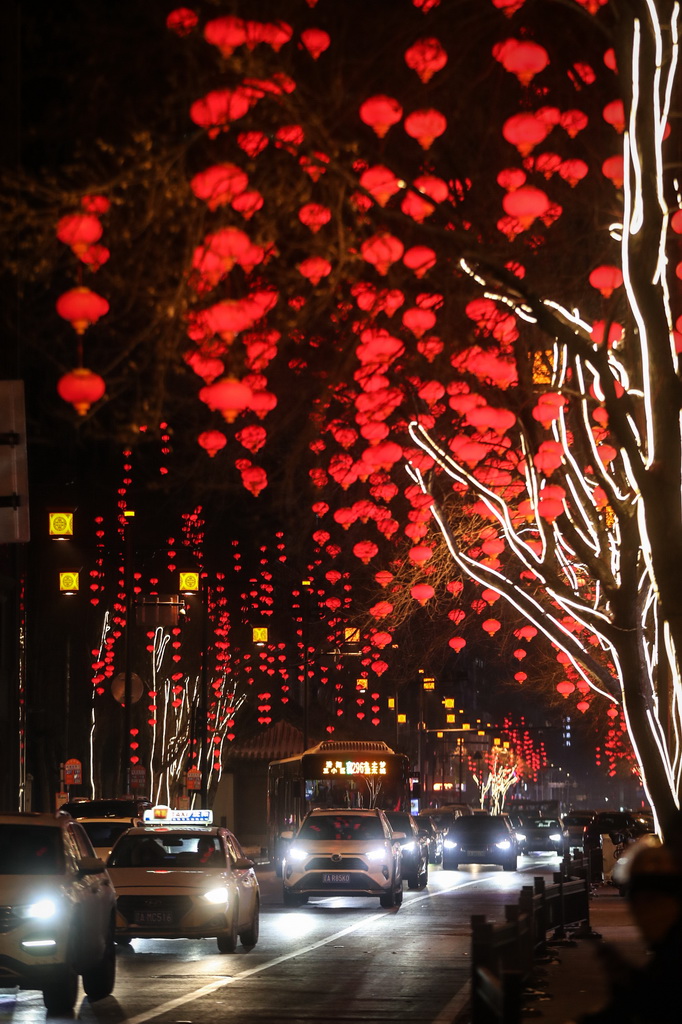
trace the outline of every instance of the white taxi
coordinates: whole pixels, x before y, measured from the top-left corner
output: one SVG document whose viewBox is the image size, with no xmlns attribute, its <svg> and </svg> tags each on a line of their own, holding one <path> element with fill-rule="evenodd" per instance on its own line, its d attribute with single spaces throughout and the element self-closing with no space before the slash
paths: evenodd
<svg viewBox="0 0 682 1024">
<path fill-rule="evenodd" d="M 125 945 L 133 939 L 162 938 L 216 938 L 219 953 L 234 953 L 238 940 L 248 950 L 258 941 L 260 893 L 253 862 L 246 857 L 236 838 L 228 829 L 212 826 L 211 810 L 175 810 L 165 807 L 156 807 L 144 812 L 144 824 L 131 828 L 118 839 L 106 864 L 117 893 L 116 942 Z"/>
</svg>

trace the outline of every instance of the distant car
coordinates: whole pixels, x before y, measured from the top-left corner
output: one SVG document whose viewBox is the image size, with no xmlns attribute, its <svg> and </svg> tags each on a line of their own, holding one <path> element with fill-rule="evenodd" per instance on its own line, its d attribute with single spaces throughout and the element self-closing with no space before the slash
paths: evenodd
<svg viewBox="0 0 682 1024">
<path fill-rule="evenodd" d="M 90 841 L 81 826 L 65 813 L 49 814 L 17 813 L 0 815 L 0 986 L 42 990 L 45 1006 L 49 1014 L 71 1016 L 77 997 L 79 974 L 85 992 L 92 1001 L 109 996 L 114 988 L 116 969 L 114 937 L 115 899 L 114 887 L 102 861 L 96 857 Z"/>
<path fill-rule="evenodd" d="M 401 851 L 401 873 L 410 890 L 422 890 L 428 885 L 429 846 L 428 839 L 425 833 L 420 831 L 417 821 L 411 814 L 405 812 L 385 811 L 393 832 L 403 833 L 406 838 L 400 839 Z"/>
<path fill-rule="evenodd" d="M 90 838 L 96 855 L 106 862 L 115 843 L 121 835 L 134 826 L 142 823 L 141 819 L 137 818 L 80 818 L 76 819 Z"/>
<path fill-rule="evenodd" d="M 152 807 L 151 801 L 147 798 L 141 797 L 122 797 L 118 798 L 103 798 L 83 799 L 79 798 L 66 802 L 60 809 L 70 814 L 74 819 L 94 818 L 103 819 L 108 818 L 125 819 L 142 818 L 144 811 Z"/>
<path fill-rule="evenodd" d="M 284 838 L 291 840 L 286 852 L 282 872 L 284 905 L 290 907 L 301 906 L 311 897 L 346 896 L 378 896 L 383 908 L 401 906 L 403 895 L 400 843 L 406 836 L 401 832 L 394 833 L 384 812 L 379 809 L 313 809 L 305 817 L 296 833 L 283 833 Z"/>
<path fill-rule="evenodd" d="M 519 844 L 524 852 L 552 852 L 563 857 L 564 843 L 564 837 L 561 823 L 558 819 L 546 817 L 536 817 L 522 814 L 519 829 L 515 830 Z"/>
<path fill-rule="evenodd" d="M 462 864 L 494 864 L 501 865 L 505 871 L 515 871 L 517 867 L 518 845 L 516 836 L 508 820 L 502 815 L 472 815 L 459 818 L 452 824 L 444 838 L 443 870 L 455 870 Z"/>
<path fill-rule="evenodd" d="M 426 835 L 428 846 L 428 858 L 430 864 L 440 864 L 442 860 L 443 844 L 443 832 L 437 825 L 432 815 L 420 814 L 416 816 L 415 820 L 419 829 L 424 831 Z"/>
<path fill-rule="evenodd" d="M 649 821 L 645 821 L 629 811 L 608 811 L 595 812 L 585 829 L 583 844 L 585 852 L 599 849 L 601 845 L 601 837 L 605 835 L 614 836 L 621 836 L 625 839 L 636 839 L 650 832 L 652 826 Z"/>
<path fill-rule="evenodd" d="M 426 808 L 420 812 L 420 817 L 427 816 L 433 820 L 437 828 L 444 834 L 453 822 L 460 817 L 471 813 L 470 808 L 461 806 L 447 806 L 436 808 Z"/>
<path fill-rule="evenodd" d="M 247 858 L 234 835 L 225 828 L 170 823 L 162 824 L 151 823 L 129 829 L 116 843 L 108 860 L 108 868 L 117 893 L 116 942 L 127 945 L 133 939 L 160 938 L 216 938 L 219 953 L 233 953 L 239 940 L 248 950 L 258 942 L 260 894 L 253 861 Z"/>
<path fill-rule="evenodd" d="M 594 812 L 590 810 L 584 811 L 571 811 L 562 817 L 562 829 L 564 837 L 564 846 L 566 850 L 571 851 L 577 848 L 582 852 L 583 848 L 584 832 L 586 827 L 594 816 Z"/>
</svg>

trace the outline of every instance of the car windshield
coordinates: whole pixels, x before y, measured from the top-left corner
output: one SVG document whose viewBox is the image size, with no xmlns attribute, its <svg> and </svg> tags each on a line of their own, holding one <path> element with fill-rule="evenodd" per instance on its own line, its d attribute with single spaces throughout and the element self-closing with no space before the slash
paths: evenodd
<svg viewBox="0 0 682 1024">
<path fill-rule="evenodd" d="M 344 841 L 361 840 L 376 840 L 385 838 L 381 824 L 377 817 L 352 814 L 336 814 L 330 815 L 311 816 L 302 823 L 298 838 L 306 840 Z"/>
<path fill-rule="evenodd" d="M 131 826 L 131 822 L 125 822 L 109 821 L 103 822 L 84 820 L 79 822 L 88 835 L 91 842 L 94 847 L 107 847 L 111 848 L 119 837 Z"/>
<path fill-rule="evenodd" d="M 134 834 L 123 836 L 115 846 L 107 862 L 108 867 L 115 868 L 146 867 L 185 868 L 208 866 L 225 868 L 225 858 L 217 837 L 208 835 L 186 834 L 165 832 L 160 834 Z"/>
<path fill-rule="evenodd" d="M 563 818 L 564 827 L 583 827 L 591 820 L 591 816 L 587 815 L 568 815 Z"/>
<path fill-rule="evenodd" d="M 533 818 L 527 820 L 527 827 L 545 830 L 555 830 L 561 827 L 558 821 L 554 819 L 542 818 Z"/>
<path fill-rule="evenodd" d="M 393 831 L 403 831 L 406 835 L 412 833 L 412 827 L 408 813 L 392 812 L 387 812 L 386 815 Z"/>
<path fill-rule="evenodd" d="M 63 861 L 60 828 L 45 826 L 32 826 L 5 824 L 0 826 L 0 875 L 55 875 L 63 872 Z"/>
<path fill-rule="evenodd" d="M 456 820 L 449 830 L 449 835 L 468 836 L 486 836 L 499 834 L 501 832 L 508 834 L 509 831 L 503 819 L 495 816 L 473 815 L 471 816 L 465 816 Z"/>
</svg>

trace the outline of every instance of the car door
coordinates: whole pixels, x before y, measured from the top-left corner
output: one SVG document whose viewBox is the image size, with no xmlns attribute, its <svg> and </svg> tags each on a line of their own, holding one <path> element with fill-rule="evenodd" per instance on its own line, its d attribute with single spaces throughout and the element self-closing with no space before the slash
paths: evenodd
<svg viewBox="0 0 682 1024">
<path fill-rule="evenodd" d="M 66 868 L 69 877 L 73 909 L 72 941 L 76 944 L 79 963 L 95 962 L 103 956 L 113 901 L 113 889 L 107 872 L 79 874 L 78 863 L 83 858 L 96 856 L 86 834 L 75 822 L 71 822 L 63 830 Z"/>
<path fill-rule="evenodd" d="M 230 833 L 225 833 L 223 838 L 227 852 L 232 882 L 238 894 L 239 916 L 239 927 L 246 926 L 250 923 L 253 913 L 256 880 L 253 868 L 240 868 L 236 866 L 239 861 L 246 859 L 244 854 L 236 838 Z"/>
</svg>

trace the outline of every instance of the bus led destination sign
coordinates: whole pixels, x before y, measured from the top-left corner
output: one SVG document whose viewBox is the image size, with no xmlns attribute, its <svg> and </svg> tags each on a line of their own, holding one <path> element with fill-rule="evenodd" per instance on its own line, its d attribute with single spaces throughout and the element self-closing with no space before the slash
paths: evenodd
<svg viewBox="0 0 682 1024">
<path fill-rule="evenodd" d="M 337 775 L 354 776 L 360 775 L 365 776 L 383 776 L 387 774 L 387 768 L 386 761 L 381 761 L 327 760 L 324 762 L 322 774 L 325 776 Z"/>
</svg>

